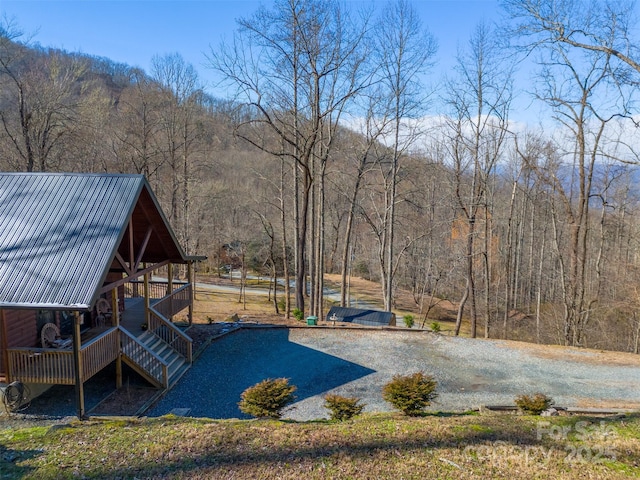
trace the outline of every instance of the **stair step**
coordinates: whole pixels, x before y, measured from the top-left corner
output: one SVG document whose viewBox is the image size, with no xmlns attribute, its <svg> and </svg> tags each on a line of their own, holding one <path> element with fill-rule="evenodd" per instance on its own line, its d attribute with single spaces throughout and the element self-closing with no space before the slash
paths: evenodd
<svg viewBox="0 0 640 480">
<path fill-rule="evenodd" d="M 173 378 L 177 371 L 178 371 L 183 367 L 186 362 L 182 360 L 178 360 L 174 362 L 168 367 L 168 373 L 170 381 Z"/>
<path fill-rule="evenodd" d="M 179 369 L 176 370 L 173 374 L 169 376 L 169 388 L 170 388 L 175 385 L 186 372 L 190 367 L 190 363 L 184 362 Z"/>
<path fill-rule="evenodd" d="M 184 357 L 177 352 L 169 350 L 163 355 L 155 355 L 159 358 L 169 367 L 177 361 L 187 361 Z M 127 355 L 142 366 L 142 367 L 147 368 L 153 361 L 145 357 L 141 358 L 137 358 L 129 352 L 124 351 Z"/>
<path fill-rule="evenodd" d="M 169 386 L 174 385 L 190 367 L 190 365 L 182 354 L 177 351 L 160 337 L 152 332 L 147 331 L 138 337 L 138 341 L 143 344 L 146 350 L 152 352 L 157 358 L 161 359 L 163 364 L 166 365 Z M 129 348 L 125 347 L 122 352 L 130 358 L 129 362 L 134 362 L 140 369 L 146 372 L 152 379 L 154 375 L 159 375 L 157 361 L 151 359 L 146 355 L 136 355 L 137 349 L 133 347 Z M 149 373 L 152 369 L 154 374 Z"/>
<path fill-rule="evenodd" d="M 138 341 L 145 344 L 154 339 L 157 338 L 155 335 L 148 331 L 145 331 L 143 334 L 138 337 Z"/>
</svg>

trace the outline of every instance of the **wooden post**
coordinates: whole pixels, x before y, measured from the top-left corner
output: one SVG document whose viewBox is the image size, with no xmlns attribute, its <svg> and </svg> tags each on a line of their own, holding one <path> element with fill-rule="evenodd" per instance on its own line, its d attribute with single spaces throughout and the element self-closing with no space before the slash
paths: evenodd
<svg viewBox="0 0 640 480">
<path fill-rule="evenodd" d="M 173 295 L 172 297 L 173 289 L 173 273 L 174 275 L 173 267 L 173 263 L 169 263 L 167 267 L 168 275 L 167 273 L 168 278 L 167 295 L 170 295 L 169 300 L 169 313 L 168 320 L 172 322 L 173 320 Z"/>
<path fill-rule="evenodd" d="M 145 323 L 149 326 L 149 319 L 150 297 L 150 290 L 149 277 L 149 273 L 145 273 L 143 279 L 144 277 L 144 295 L 145 317 Z"/>
<path fill-rule="evenodd" d="M 76 399 L 77 415 L 80 420 L 84 419 L 85 417 L 84 391 L 82 379 L 81 343 L 80 322 L 80 315 L 78 311 L 74 311 L 73 349 L 75 368 L 75 385 Z"/>
<path fill-rule="evenodd" d="M 193 263 L 190 259 L 187 264 L 187 280 L 191 285 L 191 292 L 189 300 L 188 309 L 188 322 L 191 327 L 193 320 L 193 306 L 195 295 L 195 278 L 193 266 Z"/>
<path fill-rule="evenodd" d="M 119 306 L 118 291 L 117 287 L 111 291 L 111 298 L 112 320 L 112 326 L 118 327 L 120 322 Z"/>
<path fill-rule="evenodd" d="M 112 325 L 117 328 L 119 327 L 120 319 L 118 304 L 118 289 L 116 286 L 111 292 L 112 316 Z M 122 387 L 122 362 L 120 348 L 120 343 L 118 340 L 118 350 L 116 360 L 116 388 L 118 389 Z"/>
<path fill-rule="evenodd" d="M 4 372 L 6 377 L 7 385 L 12 382 L 11 373 L 9 370 L 8 345 L 7 334 L 6 321 L 5 310 L 0 308 L 0 351 L 2 355 L 2 363 L 4 367 Z"/>
</svg>

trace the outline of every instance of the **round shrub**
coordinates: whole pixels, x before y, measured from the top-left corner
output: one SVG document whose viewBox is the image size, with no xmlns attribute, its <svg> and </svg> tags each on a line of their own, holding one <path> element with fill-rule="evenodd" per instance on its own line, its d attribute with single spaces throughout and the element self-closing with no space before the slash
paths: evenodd
<svg viewBox="0 0 640 480">
<path fill-rule="evenodd" d="M 515 399 L 515 403 L 523 413 L 533 415 L 539 415 L 550 407 L 554 402 L 552 398 L 542 393 L 536 393 L 532 396 L 526 395 L 520 395 Z"/>
<path fill-rule="evenodd" d="M 329 394 L 325 396 L 325 402 L 324 406 L 330 411 L 330 420 L 337 420 L 341 421 L 350 419 L 360 414 L 366 405 L 359 403 L 361 399 L 356 397 L 345 397 L 333 394 Z"/>
<path fill-rule="evenodd" d="M 433 377 L 422 372 L 417 372 L 410 375 L 395 375 L 391 381 L 384 385 L 382 392 L 383 399 L 405 414 L 405 415 L 414 416 L 420 415 L 423 411 L 437 396 L 436 389 L 437 383 Z"/>
<path fill-rule="evenodd" d="M 407 328 L 412 328 L 414 325 L 414 316 L 410 314 L 406 315 L 403 318 L 404 323 Z"/>
<path fill-rule="evenodd" d="M 282 411 L 286 406 L 295 401 L 295 397 L 294 393 L 296 387 L 288 384 L 288 379 L 284 378 L 267 379 L 253 386 L 246 389 L 241 395 L 241 400 L 238 404 L 241 412 L 257 417 L 281 418 Z"/>
</svg>

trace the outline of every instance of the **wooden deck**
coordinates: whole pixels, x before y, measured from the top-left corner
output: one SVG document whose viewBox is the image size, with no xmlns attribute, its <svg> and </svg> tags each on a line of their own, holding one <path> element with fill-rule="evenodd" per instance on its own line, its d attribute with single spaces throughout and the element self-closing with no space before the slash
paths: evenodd
<svg viewBox="0 0 640 480">
<path fill-rule="evenodd" d="M 97 327 L 84 332 L 81 338 L 80 361 L 80 381 L 84 382 L 118 358 L 123 354 L 123 345 L 128 345 L 145 334 L 151 333 L 184 358 L 189 365 L 192 360 L 192 340 L 167 319 L 189 306 L 192 285 L 188 284 L 176 289 L 172 294 L 160 299 L 150 299 L 149 321 L 145 322 L 145 303 L 143 297 L 125 298 L 125 310 L 120 314 L 120 326 Z M 13 348 L 8 350 L 9 364 L 9 379 L 29 383 L 73 385 L 76 381 L 73 348 L 50 349 L 38 348 Z M 164 371 L 162 375 L 166 385 L 168 372 Z M 147 357 L 139 353 L 142 360 Z M 142 328 L 146 322 L 148 328 Z"/>
<path fill-rule="evenodd" d="M 145 322 L 145 310 L 144 299 L 141 297 L 136 297 L 134 298 L 129 298 L 125 299 L 125 309 L 121 314 L 120 321 L 120 325 L 135 337 L 140 337 L 144 332 L 142 326 Z M 159 300 L 152 299 L 150 302 L 152 306 Z"/>
<path fill-rule="evenodd" d="M 76 383 L 73 351 L 71 347 L 58 349 L 42 348 L 14 348 L 9 350 L 9 368 L 11 380 L 17 379 L 24 383 L 34 383 L 72 385 Z M 82 382 L 89 379 L 116 359 L 118 354 L 118 328 L 100 328 L 87 331 L 85 334 L 91 338 L 82 344 L 80 352 L 80 378 Z"/>
</svg>

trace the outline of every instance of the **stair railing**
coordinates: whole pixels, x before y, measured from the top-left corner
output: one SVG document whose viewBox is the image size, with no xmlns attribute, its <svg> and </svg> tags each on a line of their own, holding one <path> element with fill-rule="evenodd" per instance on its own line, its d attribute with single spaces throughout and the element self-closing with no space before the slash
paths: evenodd
<svg viewBox="0 0 640 480">
<path fill-rule="evenodd" d="M 168 388 L 169 383 L 168 366 L 166 362 L 147 347 L 134 336 L 126 330 L 119 327 L 121 347 L 121 352 L 141 369 L 150 377 L 165 388 Z"/>
<path fill-rule="evenodd" d="M 188 363 L 192 363 L 192 339 L 156 310 L 150 306 L 149 311 L 148 330 L 159 337 L 179 353 L 184 356 Z"/>
</svg>

